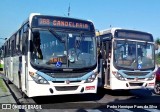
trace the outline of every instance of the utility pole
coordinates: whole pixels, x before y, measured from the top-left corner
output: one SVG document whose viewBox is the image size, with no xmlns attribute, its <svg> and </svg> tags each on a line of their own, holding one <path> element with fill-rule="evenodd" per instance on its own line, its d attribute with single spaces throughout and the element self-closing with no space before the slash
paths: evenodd
<svg viewBox="0 0 160 112">
<path fill-rule="evenodd" d="M 69 2 L 68 12 L 68 16 L 70 16 L 70 4 Z"/>
</svg>

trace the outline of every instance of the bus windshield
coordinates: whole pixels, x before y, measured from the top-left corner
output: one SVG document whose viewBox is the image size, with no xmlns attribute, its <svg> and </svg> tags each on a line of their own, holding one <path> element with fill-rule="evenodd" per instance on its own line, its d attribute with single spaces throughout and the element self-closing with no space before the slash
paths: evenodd
<svg viewBox="0 0 160 112">
<path fill-rule="evenodd" d="M 96 57 L 95 42 L 95 38 L 93 38 L 93 34 L 87 34 L 83 33 L 83 36 L 81 33 L 77 32 L 57 31 L 46 30 L 38 29 L 40 30 L 35 29 L 37 30 L 33 30 L 32 35 L 31 42 L 32 40 L 31 47 L 31 61 L 32 65 L 38 66 L 44 68 L 52 69 L 57 68 L 83 68 L 93 66 L 96 64 Z"/>
<path fill-rule="evenodd" d="M 155 63 L 154 60 L 155 60 L 154 57 L 154 45 L 150 43 L 142 42 L 131 41 L 121 40 L 115 40 L 116 48 L 114 51 L 114 63 L 115 67 L 131 69 L 148 69 L 153 68 Z"/>
</svg>

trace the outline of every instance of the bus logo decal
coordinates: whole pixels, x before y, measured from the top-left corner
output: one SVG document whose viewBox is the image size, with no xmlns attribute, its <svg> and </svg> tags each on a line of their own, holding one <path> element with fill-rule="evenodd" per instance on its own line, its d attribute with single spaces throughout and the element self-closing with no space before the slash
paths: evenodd
<svg viewBox="0 0 160 112">
<path fill-rule="evenodd" d="M 61 67 L 62 65 L 62 63 L 61 62 L 57 62 L 56 65 L 56 67 Z"/>
<path fill-rule="evenodd" d="M 133 80 L 138 81 L 138 77 L 137 77 Z"/>
<path fill-rule="evenodd" d="M 142 65 L 140 64 L 138 64 L 138 69 L 141 69 L 142 67 Z"/>
<path fill-rule="evenodd" d="M 66 84 L 69 84 L 71 82 L 68 80 L 66 80 Z"/>
</svg>

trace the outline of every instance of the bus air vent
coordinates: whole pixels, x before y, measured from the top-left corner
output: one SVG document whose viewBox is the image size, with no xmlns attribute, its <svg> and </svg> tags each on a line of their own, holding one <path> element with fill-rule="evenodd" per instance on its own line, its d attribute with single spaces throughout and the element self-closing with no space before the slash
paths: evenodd
<svg viewBox="0 0 160 112">
<path fill-rule="evenodd" d="M 126 75 L 131 76 L 144 76 L 148 74 L 149 73 L 151 72 L 124 72 Z"/>
<path fill-rule="evenodd" d="M 142 86 L 144 84 L 142 83 L 129 83 L 130 86 Z"/>
<path fill-rule="evenodd" d="M 62 86 L 64 87 L 59 86 L 55 86 L 55 89 L 58 91 L 68 91 L 77 90 L 78 86 Z"/>
<path fill-rule="evenodd" d="M 78 78 L 83 76 L 88 73 L 83 72 L 85 73 L 45 73 L 48 75 L 54 78 Z"/>
</svg>

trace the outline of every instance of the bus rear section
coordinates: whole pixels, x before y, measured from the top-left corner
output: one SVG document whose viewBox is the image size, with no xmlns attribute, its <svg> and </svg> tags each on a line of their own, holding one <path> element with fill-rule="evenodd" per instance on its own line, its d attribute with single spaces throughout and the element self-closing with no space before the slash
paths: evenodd
<svg viewBox="0 0 160 112">
<path fill-rule="evenodd" d="M 13 55 L 6 56 L 6 60 L 12 58 L 13 65 L 7 68 L 13 69 L 9 71 L 15 74 L 12 75 L 12 82 L 19 88 L 29 97 L 41 96 L 56 95 L 73 94 L 96 93 L 98 80 L 97 79 L 97 65 L 96 44 L 95 31 L 93 23 L 89 21 L 71 18 L 53 16 L 49 16 L 37 14 L 32 14 L 26 22 L 22 26 L 14 35 L 21 35 L 8 40 L 12 40 L 15 46 L 15 48 L 20 49 L 21 52 L 13 52 Z M 13 41 L 17 38 L 21 38 L 22 41 Z M 7 47 L 7 41 L 6 44 Z M 14 47 L 11 48 L 14 49 Z M 10 74 L 7 75 L 10 76 Z"/>
<path fill-rule="evenodd" d="M 155 70 L 157 69 L 155 65 L 155 48 L 153 38 L 151 34 L 144 32 L 132 30 L 116 28 L 112 28 L 112 29 L 100 31 L 98 38 L 99 38 L 99 49 L 100 49 L 98 61 L 99 62 L 98 66 L 99 70 L 99 86 L 103 87 L 107 89 L 117 90 L 118 89 L 139 89 L 146 88 L 153 89 L 155 84 Z"/>
</svg>

